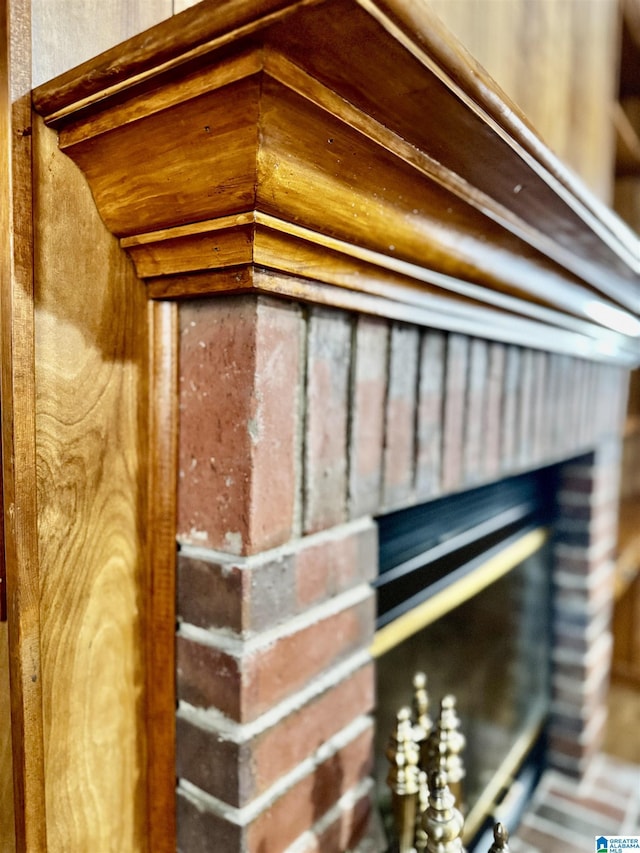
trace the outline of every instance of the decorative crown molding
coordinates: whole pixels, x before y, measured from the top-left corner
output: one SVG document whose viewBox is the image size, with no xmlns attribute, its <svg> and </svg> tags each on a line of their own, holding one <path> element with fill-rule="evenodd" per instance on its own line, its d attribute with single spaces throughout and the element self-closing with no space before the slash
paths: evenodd
<svg viewBox="0 0 640 853">
<path fill-rule="evenodd" d="M 34 107 L 59 131 L 60 146 L 84 171 L 105 224 L 118 236 L 155 299 L 256 288 L 396 316 L 453 328 L 479 328 L 483 335 L 629 363 L 640 360 L 640 254 L 637 237 L 581 185 L 544 146 L 524 118 L 438 22 L 424 3 L 395 0 L 270 0 L 207 0 L 34 91 Z"/>
</svg>

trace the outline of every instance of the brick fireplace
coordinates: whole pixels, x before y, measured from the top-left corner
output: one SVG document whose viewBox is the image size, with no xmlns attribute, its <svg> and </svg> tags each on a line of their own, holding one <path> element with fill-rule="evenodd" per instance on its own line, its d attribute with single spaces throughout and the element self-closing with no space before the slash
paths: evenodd
<svg viewBox="0 0 640 853">
<path fill-rule="evenodd" d="M 638 361 L 638 241 L 563 168 L 518 112 L 421 4 L 392 0 L 269 0 L 220 3 L 207 0 L 35 91 L 34 106 L 59 133 L 59 144 L 85 174 L 102 218 L 131 259 L 149 302 L 149 495 L 148 578 L 145 586 L 148 832 L 153 853 L 175 850 L 174 804 L 177 799 L 177 846 L 184 853 L 344 851 L 358 844 L 372 813 L 372 757 L 375 669 L 370 650 L 374 634 L 378 516 L 546 466 L 559 465 L 558 516 L 553 532 L 553 684 L 549 758 L 558 768 L 579 775 L 601 741 L 610 655 L 611 580 L 615 545 L 619 440 L 629 367 Z"/>
<path fill-rule="evenodd" d="M 580 773 L 601 741 L 611 649 L 609 625 L 616 526 L 618 441 L 625 400 L 626 371 L 616 367 L 363 315 L 264 298 L 232 297 L 184 303 L 180 309 L 180 449 L 178 593 L 178 821 L 180 850 L 206 850 L 211 837 L 228 839 L 226 849 L 347 849 L 362 833 L 369 812 L 374 669 L 368 653 L 374 630 L 374 602 L 370 582 L 377 572 L 376 527 L 373 516 L 560 461 L 559 514 L 553 537 L 553 701 L 549 760 L 572 774 Z"/>
</svg>

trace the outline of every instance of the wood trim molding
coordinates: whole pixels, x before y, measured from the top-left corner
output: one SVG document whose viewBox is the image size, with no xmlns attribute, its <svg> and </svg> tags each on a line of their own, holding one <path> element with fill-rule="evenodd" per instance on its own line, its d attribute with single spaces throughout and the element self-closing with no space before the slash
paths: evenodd
<svg viewBox="0 0 640 853">
<path fill-rule="evenodd" d="M 120 244 L 129 251 L 139 276 L 147 281 L 149 296 L 157 300 L 210 296 L 220 293 L 263 292 L 473 335 L 484 336 L 489 328 L 495 340 L 513 343 L 526 342 L 542 349 L 597 359 L 617 352 L 624 357 L 613 334 L 605 335 L 590 323 L 547 306 L 469 282 L 323 235 L 257 211 L 123 239 Z M 550 325 L 562 332 L 550 339 Z"/>
<path fill-rule="evenodd" d="M 632 364 L 640 360 L 640 255 L 637 236 L 583 188 L 544 146 L 526 121 L 423 4 L 391 0 L 314 0 L 310 2 L 229 0 L 223 3 L 207 0 L 34 91 L 34 105 L 59 132 L 61 147 L 85 173 L 104 221 L 134 258 L 140 277 L 151 279 L 150 294 L 178 298 L 198 292 L 236 289 L 233 276 L 246 265 L 315 283 L 296 287 L 300 298 L 314 300 L 320 283 L 340 302 L 342 289 L 387 300 L 392 314 L 395 301 L 429 310 L 434 297 L 451 301 L 451 329 L 467 305 L 466 323 L 482 304 L 485 336 L 500 338 L 505 311 L 520 321 L 521 342 L 539 346 L 541 330 L 550 325 L 549 348 L 572 348 L 578 334 L 584 355 Z M 410 283 L 412 300 L 397 296 Z"/>
<path fill-rule="evenodd" d="M 0 190 L 2 194 L 0 205 L 0 380 L 2 443 L 2 497 L 6 572 L 15 836 L 15 851 L 39 853 L 47 849 L 41 649 L 39 550 L 37 528 L 37 488 L 35 434 L 35 370 L 33 245 L 31 104 L 29 97 L 31 57 L 29 40 L 24 38 L 27 10 L 10 9 L 5 1 L 0 6 Z M 6 839 L 10 851 L 13 839 Z"/>
<path fill-rule="evenodd" d="M 148 485 L 147 593 L 145 601 L 147 655 L 146 676 L 148 775 L 147 849 L 156 853 L 174 853 L 176 833 L 175 776 L 175 626 L 176 622 L 175 551 L 178 451 L 178 358 L 178 324 L 176 303 L 152 301 L 149 305 L 150 378 L 149 397 L 149 431 L 150 435 Z"/>
</svg>

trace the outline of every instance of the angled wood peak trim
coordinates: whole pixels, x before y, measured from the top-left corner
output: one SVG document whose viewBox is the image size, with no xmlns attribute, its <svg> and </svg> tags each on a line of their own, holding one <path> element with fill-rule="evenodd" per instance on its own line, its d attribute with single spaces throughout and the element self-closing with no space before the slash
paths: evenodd
<svg viewBox="0 0 640 853">
<path fill-rule="evenodd" d="M 640 359 L 640 342 L 633 338 L 640 309 L 640 254 L 637 239 L 563 168 L 483 71 L 442 28 L 424 3 L 395 0 L 333 0 L 210 3 L 206 1 L 119 48 L 120 62 L 113 51 L 34 91 L 34 104 L 60 132 L 60 145 L 86 174 L 104 220 L 134 258 L 141 277 L 176 276 L 258 263 L 266 234 L 284 230 L 260 216 L 306 229 L 303 243 L 315 246 L 307 263 L 325 283 L 331 280 L 328 257 L 318 265 L 316 256 L 326 240 L 340 242 L 342 257 L 369 251 L 368 278 L 388 282 L 388 268 L 405 264 L 401 275 L 423 288 L 444 286 L 459 301 L 464 288 L 476 288 L 469 304 L 500 302 L 500 310 L 540 318 L 543 311 L 552 325 L 586 334 L 616 359 Z M 298 273 L 303 257 L 277 257 L 271 240 L 270 269 Z M 279 251 L 292 251 L 292 244 L 279 239 Z"/>
</svg>

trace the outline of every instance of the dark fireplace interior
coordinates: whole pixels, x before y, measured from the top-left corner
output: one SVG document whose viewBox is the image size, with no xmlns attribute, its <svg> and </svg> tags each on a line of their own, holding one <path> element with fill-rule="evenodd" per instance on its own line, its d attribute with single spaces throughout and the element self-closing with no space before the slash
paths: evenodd
<svg viewBox="0 0 640 853">
<path fill-rule="evenodd" d="M 463 756 L 466 773 L 464 782 L 465 842 L 471 850 L 491 819 L 520 810 L 544 765 L 545 727 L 550 710 L 551 612 L 550 540 L 558 475 L 552 467 L 380 517 L 380 573 L 374 583 L 378 597 L 377 629 L 373 649 L 377 662 L 376 760 L 378 802 L 388 832 L 387 742 L 399 708 L 411 703 L 413 674 L 421 670 L 427 675 L 432 719 L 438 716 L 440 698 L 453 693 L 467 743 Z"/>
</svg>

